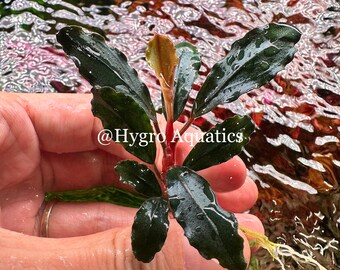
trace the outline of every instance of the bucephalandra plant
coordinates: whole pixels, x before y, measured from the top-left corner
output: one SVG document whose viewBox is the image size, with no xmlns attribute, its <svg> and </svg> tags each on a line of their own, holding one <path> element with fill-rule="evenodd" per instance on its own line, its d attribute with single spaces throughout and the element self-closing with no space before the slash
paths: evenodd
<svg viewBox="0 0 340 270">
<path fill-rule="evenodd" d="M 202 139 L 195 145 L 182 164 L 175 160 L 176 145 L 196 118 L 205 114 L 221 104 L 234 101 L 241 95 L 268 82 L 292 60 L 296 50 L 293 46 L 299 41 L 301 33 L 294 27 L 286 24 L 273 23 L 250 31 L 244 37 L 233 44 L 228 55 L 213 66 L 194 101 L 189 118 L 180 131 L 175 130 L 174 124 L 182 113 L 201 65 L 199 51 L 192 45 L 185 42 L 175 45 L 164 35 L 156 34 L 149 42 L 146 53 L 148 64 L 153 68 L 161 86 L 162 94 L 163 114 L 166 120 L 165 130 L 161 130 L 147 86 L 140 81 L 135 70 L 129 66 L 125 55 L 117 49 L 108 47 L 103 37 L 97 34 L 84 32 L 81 28 L 73 26 L 64 28 L 57 34 L 57 39 L 62 45 L 64 50 L 74 61 L 80 72 L 93 85 L 92 113 L 100 119 L 114 141 L 121 144 L 126 150 L 135 156 L 136 160 L 124 160 L 117 164 L 115 169 L 120 175 L 121 181 L 132 186 L 140 195 L 134 196 L 116 190 L 112 187 L 105 190 L 112 194 L 117 194 L 122 198 L 113 198 L 115 202 L 130 206 L 141 205 L 136 215 L 132 228 L 132 246 L 135 257 L 142 262 L 150 262 L 162 247 L 166 239 L 169 226 L 169 212 L 173 215 L 182 228 L 191 245 L 197 249 L 205 259 L 218 259 L 220 265 L 231 270 L 239 270 L 247 268 L 243 253 L 243 240 L 238 233 L 239 228 L 235 215 L 221 208 L 216 201 L 215 195 L 208 183 L 197 171 L 225 162 L 242 151 L 243 146 L 247 143 L 254 129 L 254 125 L 248 116 L 237 116 L 225 120 L 205 133 Z M 155 163 L 157 146 L 162 148 L 163 156 L 161 168 L 157 167 Z M 91 200 L 101 200 L 107 196 L 91 196 Z M 122 140 L 118 131 L 123 131 L 127 136 Z M 150 137 L 145 144 L 145 133 Z M 82 191 L 82 196 L 92 192 Z M 64 193 L 61 198 L 71 196 Z M 231 140 L 230 133 L 235 135 Z"/>
</svg>

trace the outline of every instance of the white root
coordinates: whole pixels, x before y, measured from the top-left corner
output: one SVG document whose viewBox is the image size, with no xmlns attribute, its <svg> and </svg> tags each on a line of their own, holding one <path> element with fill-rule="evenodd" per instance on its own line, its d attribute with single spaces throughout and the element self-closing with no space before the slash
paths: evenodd
<svg viewBox="0 0 340 270">
<path fill-rule="evenodd" d="M 294 249 L 287 245 L 283 244 L 275 244 L 277 245 L 275 249 L 276 253 L 280 256 L 285 257 L 291 257 L 297 262 L 303 264 L 309 264 L 315 266 L 320 270 L 327 270 L 327 269 L 314 259 L 312 257 L 301 254 L 295 251 Z M 282 262 L 279 262 L 281 266 L 282 266 Z"/>
<path fill-rule="evenodd" d="M 312 265 L 316 267 L 320 270 L 328 270 L 310 256 L 307 256 L 299 253 L 289 246 L 284 244 L 279 244 L 271 242 L 266 236 L 240 226 L 239 228 L 244 232 L 246 236 L 255 241 L 256 246 L 262 247 L 268 251 L 271 255 L 280 265 L 283 270 L 285 270 L 284 262 L 280 258 L 290 257 L 299 264 L 307 264 Z"/>
</svg>

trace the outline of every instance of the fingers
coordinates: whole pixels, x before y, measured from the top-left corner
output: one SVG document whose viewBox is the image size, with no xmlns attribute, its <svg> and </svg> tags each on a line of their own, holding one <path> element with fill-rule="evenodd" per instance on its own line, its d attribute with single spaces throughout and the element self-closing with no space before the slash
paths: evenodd
<svg viewBox="0 0 340 270">
<path fill-rule="evenodd" d="M 30 94 L 16 94 L 22 101 L 33 124 L 39 139 L 41 149 L 46 151 L 58 153 L 75 152 L 96 149 L 92 136 L 96 124 L 92 115 L 90 102 L 92 95 L 57 94 L 46 94 L 42 95 Z"/>
<path fill-rule="evenodd" d="M 8 186 L 16 184 L 24 178 L 31 174 L 36 168 L 38 166 L 39 160 L 38 141 L 34 133 L 33 127 L 29 120 L 25 110 L 15 98 L 14 100 L 12 95 L 1 93 L 0 96 L 0 161 L 0 190 Z"/>
<path fill-rule="evenodd" d="M 224 192 L 234 190 L 242 186 L 245 180 L 246 176 L 246 167 L 243 161 L 237 156 L 221 164 L 197 172 L 206 179 L 210 184 L 214 191 L 219 192 Z M 188 143 L 178 143 L 178 146 L 176 150 L 176 164 L 182 164 L 192 148 Z M 195 131 L 191 130 L 190 132 L 197 132 L 197 130 Z"/>
<path fill-rule="evenodd" d="M 121 227 L 130 227 L 133 222 L 137 209 L 131 208 L 105 203 L 69 203 L 57 202 L 54 206 L 49 221 L 49 229 L 48 231 L 49 237 L 56 238 L 82 236 L 92 234 L 114 228 Z"/>
<path fill-rule="evenodd" d="M 83 235 L 93 233 L 114 227 L 132 224 L 136 209 L 130 208 L 104 203 L 69 203 L 57 202 L 53 209 L 53 214 L 50 220 L 50 232 L 53 237 L 63 237 Z M 221 193 L 217 191 L 216 195 L 218 202 L 225 210 L 236 213 L 241 213 L 251 208 L 257 200 L 258 192 L 256 185 L 248 176 L 245 182 L 239 189 L 233 191 Z M 259 224 L 262 226 L 256 219 L 254 224 Z M 248 220 L 244 218 L 242 220 L 243 223 Z M 249 217 L 248 222 L 254 222 Z M 248 226 L 248 223 L 243 226 L 249 227 L 252 223 Z"/>
<path fill-rule="evenodd" d="M 50 238 L 40 238 L 16 233 L 2 229 L 0 229 L 1 244 L 0 255 L 0 268 L 9 267 L 15 270 L 27 269 L 76 270 L 88 270 L 99 269 L 104 270 L 149 269 L 166 270 L 183 269 L 183 260 L 182 239 L 178 230 L 171 228 L 169 232 L 168 237 L 161 251 L 157 253 L 155 257 L 151 263 L 145 264 L 136 260 L 133 254 L 131 246 L 131 229 L 127 227 L 109 230 L 87 236 L 77 237 L 52 239 Z"/>
<path fill-rule="evenodd" d="M 215 192 L 224 192 L 234 190 L 242 186 L 245 180 L 246 174 L 246 167 L 243 161 L 237 156 L 236 156 L 228 161 L 218 165 L 197 172 L 202 176 L 208 181 Z M 187 141 L 183 140 L 177 143 L 176 152 L 176 165 L 182 165 L 185 159 L 194 146 L 197 142 L 193 140 L 193 144 Z M 190 127 L 187 132 L 201 135 L 202 133 L 200 130 Z M 175 121 L 174 128 L 180 130 L 183 124 Z M 164 118 L 159 117 L 158 120 L 161 125 L 165 125 L 165 121 Z M 157 164 L 161 164 L 160 159 Z M 157 157 L 161 158 L 162 154 Z M 194 135 L 193 138 L 197 138 Z M 196 136 L 199 138 L 202 136 Z"/>
<path fill-rule="evenodd" d="M 92 187 L 98 185 L 109 184 L 113 184 L 117 186 L 121 186 L 118 180 L 118 176 L 114 170 L 114 165 L 122 159 L 127 158 L 132 159 L 132 156 L 128 154 L 125 150 L 116 150 L 121 146 L 117 145 L 114 150 L 107 148 L 103 150 L 85 151 L 74 153 L 57 154 L 48 152 L 42 152 L 42 159 L 43 177 L 47 186 L 45 190 L 52 191 L 67 190 Z M 224 192 L 234 190 L 242 186 L 245 180 L 246 172 L 246 168 L 242 160 L 237 156 L 226 162 L 198 172 L 210 182 L 213 189 L 217 192 Z M 179 143 L 178 148 L 177 155 L 187 155 L 191 148 L 189 144 Z"/>
<path fill-rule="evenodd" d="M 233 158 L 226 162 L 206 169 L 199 172 L 201 175 L 209 181 L 212 187 L 215 192 L 225 192 L 235 190 L 241 187 L 245 183 L 246 175 L 246 167 L 243 161 L 237 156 L 233 157 Z"/>
<path fill-rule="evenodd" d="M 9 267 L 15 270 L 27 269 L 76 270 L 88 270 L 99 269 L 103 270 L 150 269 L 164 270 L 177 269 L 182 269 L 183 262 L 180 240 L 176 231 L 171 231 L 166 246 L 156 255 L 154 260 L 148 265 L 143 264 L 135 259 L 131 247 L 130 237 L 131 233 L 130 228 L 119 228 L 81 237 L 63 238 L 58 239 L 44 238 L 40 238 L 16 233 L 2 229 L 0 229 L 1 244 L 0 255 L 0 268 L 4 269 Z"/>
<path fill-rule="evenodd" d="M 130 230 L 125 227 L 130 228 L 133 221 L 136 209 L 102 203 L 64 203 L 58 202 L 53 209 L 52 215 L 50 219 L 49 236 L 57 238 L 81 236 L 92 234 L 113 228 L 119 228 L 123 231 L 119 235 L 125 239 L 122 244 L 122 238 L 114 239 L 115 247 L 117 253 L 122 249 L 126 250 L 131 249 L 129 237 Z M 157 255 L 156 258 L 161 256 L 166 263 L 167 260 L 164 254 L 171 250 L 169 247 L 174 247 L 176 258 L 183 256 L 183 262 L 176 262 L 182 265 L 183 263 L 185 268 L 177 268 L 192 270 L 209 269 L 213 270 L 223 269 L 216 260 L 204 260 L 196 249 L 192 247 L 184 236 L 183 231 L 175 221 L 171 223 L 171 229 L 168 236 L 165 247 L 163 247 L 162 252 Z M 247 214 L 236 214 L 240 226 L 245 227 L 262 234 L 264 233 L 264 229 L 259 219 L 253 215 Z M 244 239 L 244 255 L 247 262 L 250 260 L 251 251 L 248 240 L 240 230 L 239 233 Z M 132 260 L 132 265 L 138 264 L 130 253 L 128 258 Z M 174 234 L 177 237 L 173 238 Z M 178 269 L 176 268 L 168 268 L 171 269 Z"/>
<path fill-rule="evenodd" d="M 103 128 L 100 120 L 94 117 L 91 111 L 91 103 L 92 95 L 84 94 L 49 94 L 47 93 L 43 95 L 31 94 L 2 94 L 2 97 L 7 98 L 9 101 L 18 103 L 24 108 L 34 128 L 33 132 L 35 132 L 39 140 L 39 146 L 41 150 L 56 153 L 66 153 L 86 151 L 102 148 L 123 158 L 129 158 L 130 156 L 121 145 L 113 143 L 104 147 L 100 145 L 97 138 L 98 134 Z"/>
<path fill-rule="evenodd" d="M 262 223 L 259 219 L 259 218 L 253 215 L 249 214 L 235 214 L 235 215 L 238 220 L 239 226 L 242 227 L 249 229 L 256 232 L 260 234 L 265 234 L 265 231 Z M 253 242 L 251 241 L 257 240 L 248 235 L 247 238 L 248 242 Z M 254 246 L 250 248 L 252 252 L 256 251 L 258 248 L 257 246 Z"/>
<path fill-rule="evenodd" d="M 85 189 L 98 186 L 109 185 L 113 185 L 117 187 L 127 187 L 119 182 L 119 177 L 114 169 L 114 165 L 121 159 L 116 156 L 100 150 L 94 151 L 87 151 L 76 153 L 72 153 L 56 154 L 48 152 L 42 152 L 41 159 L 41 166 L 44 182 L 44 191 L 61 191 L 68 190 Z"/>
<path fill-rule="evenodd" d="M 0 234 L 2 241 L 2 249 L 0 249 L 0 260 L 2 265 L 6 266 L 10 265 L 14 269 L 35 269 L 39 267 L 42 269 L 69 269 L 73 270 L 108 269 L 122 270 L 131 269 L 154 269 L 161 270 L 188 269 L 203 270 L 207 269 L 212 270 L 218 270 L 222 269 L 216 260 L 205 260 L 194 248 L 189 245 L 187 240 L 183 236 L 183 230 L 176 224 L 172 223 L 165 243 L 161 251 L 156 254 L 154 259 L 150 263 L 145 264 L 136 260 L 133 254 L 131 246 L 131 231 L 130 227 L 125 227 L 117 228 L 94 234 L 78 237 L 52 239 L 50 238 L 39 238 L 11 232 L 0 229 Z M 249 261 L 250 255 L 250 249 L 246 238 L 244 244 L 244 253 L 246 261 Z"/>
<path fill-rule="evenodd" d="M 103 185 L 114 185 L 118 187 L 127 187 L 118 181 L 119 177 L 114 169 L 114 165 L 121 160 L 121 158 L 101 150 L 88 151 L 77 153 L 71 153 L 57 154 L 46 152 L 42 152 L 41 165 L 43 173 L 43 177 L 46 191 L 56 191 L 80 189 Z M 199 172 L 205 178 L 210 182 L 213 189 L 217 192 L 223 192 L 237 189 L 242 186 L 245 180 L 246 170 L 243 162 L 239 157 L 235 157 L 227 162 Z"/>
<path fill-rule="evenodd" d="M 254 215 L 248 214 L 242 214 L 236 213 L 235 215 L 238 221 L 240 227 L 241 226 L 250 229 L 261 234 L 263 234 L 265 233 L 263 225 L 259 218 Z"/>
<path fill-rule="evenodd" d="M 244 184 L 239 188 L 235 190 L 227 192 L 220 193 L 216 193 L 217 200 L 220 205 L 225 209 L 231 212 L 237 213 L 241 213 L 250 209 L 255 203 L 258 197 L 258 190 L 256 184 L 247 176 Z"/>
<path fill-rule="evenodd" d="M 17 100 L 26 111 L 32 123 L 39 141 L 41 150 L 54 153 L 66 153 L 90 151 L 97 149 L 101 149 L 122 159 L 129 159 L 133 158 L 131 154 L 127 153 L 122 146 L 113 142 L 107 146 L 103 146 L 98 143 L 97 137 L 102 128 L 101 121 L 93 116 L 91 110 L 91 103 L 92 95 L 54 94 L 35 95 L 27 94 L 14 94 L 5 96 L 11 96 L 11 100 Z M 222 192 L 236 189 L 242 185 L 244 181 L 246 172 L 244 164 L 240 159 L 236 157 L 227 162 L 207 169 L 200 172 L 211 184 L 214 190 Z M 177 164 L 181 164 L 186 156 L 190 151 L 192 147 L 187 143 L 178 143 L 178 150 L 176 154 Z M 197 133 L 200 131 L 190 128 L 188 132 Z M 177 122 L 175 128 L 180 129 L 181 124 Z M 160 124 L 165 121 L 160 119 Z"/>
</svg>

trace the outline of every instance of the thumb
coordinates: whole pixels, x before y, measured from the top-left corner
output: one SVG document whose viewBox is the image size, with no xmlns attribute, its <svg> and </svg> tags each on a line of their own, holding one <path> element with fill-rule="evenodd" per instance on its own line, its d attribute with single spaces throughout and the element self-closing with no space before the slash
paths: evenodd
<svg viewBox="0 0 340 270">
<path fill-rule="evenodd" d="M 181 245 L 181 241 L 175 230 L 171 230 L 168 236 L 167 244 L 163 247 L 162 251 L 157 253 L 153 261 L 149 264 L 145 264 L 136 260 L 133 254 L 130 241 L 131 235 L 131 230 L 129 226 L 124 228 L 117 228 L 85 236 L 65 238 L 42 238 L 22 234 L 0 228 L 1 247 L 0 250 L 0 269 L 9 269 L 20 270 L 25 269 L 73 270 L 91 270 L 95 269 L 104 270 L 150 269 L 165 270 L 183 270 L 183 258 L 181 249 L 175 248 Z"/>
<path fill-rule="evenodd" d="M 165 244 L 160 252 L 158 252 L 152 262 L 145 264 L 136 260 L 133 254 L 131 246 L 131 230 L 130 226 L 117 228 L 85 236 L 72 237 L 68 238 L 41 238 L 22 234 L 10 231 L 4 229 L 0 229 L 1 246 L 0 253 L 0 269 L 40 269 L 59 270 L 63 269 L 74 270 L 91 270 L 95 269 L 106 270 L 146 269 L 169 270 L 173 270 L 196 269 L 194 270 L 207 269 L 213 270 L 223 269 L 216 261 L 203 259 L 195 249 L 190 246 L 183 236 L 183 231 L 176 223 L 172 223 Z M 248 256 L 249 254 L 249 245 L 244 245 L 248 247 Z"/>
<path fill-rule="evenodd" d="M 43 240 L 41 243 L 50 240 L 62 240 L 48 244 L 58 250 L 58 257 L 70 259 L 75 268 L 66 267 L 69 269 L 78 269 L 76 265 L 81 266 L 79 269 L 112 269 L 116 270 L 137 269 L 153 269 L 162 270 L 168 269 L 175 270 L 208 269 L 213 270 L 223 269 L 216 260 L 206 260 L 200 255 L 196 249 L 192 247 L 184 236 L 183 230 L 176 221 L 172 220 L 167 238 L 163 247 L 155 256 L 153 261 L 146 265 L 136 260 L 131 249 L 131 226 L 135 213 L 135 209 L 108 204 L 90 203 L 84 203 L 80 204 L 72 203 L 63 203 L 59 202 L 53 209 L 53 213 L 50 220 L 49 233 L 51 237 L 57 237 L 60 239 L 55 239 L 35 238 Z M 61 253 L 65 247 L 72 252 L 72 247 L 70 241 L 81 246 L 77 248 L 78 255 L 76 255 L 77 263 L 73 261 L 72 257 L 61 255 Z M 253 227 L 255 222 L 249 217 L 243 222 L 242 215 L 238 216 L 240 224 L 249 227 Z M 244 252 L 246 261 L 249 261 L 250 255 L 250 250 L 248 242 L 244 236 Z M 94 261 L 100 263 L 101 267 L 87 267 L 83 262 Z M 61 246 L 60 249 L 55 248 L 58 242 Z M 45 257 L 38 251 L 39 257 Z M 43 249 L 45 253 L 49 249 Z M 57 269 L 66 269 L 66 268 L 54 268 Z"/>
</svg>

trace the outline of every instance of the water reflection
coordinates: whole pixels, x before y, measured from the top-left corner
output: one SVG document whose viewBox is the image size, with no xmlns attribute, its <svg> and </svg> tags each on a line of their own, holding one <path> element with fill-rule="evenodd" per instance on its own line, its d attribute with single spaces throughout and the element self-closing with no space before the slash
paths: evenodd
<svg viewBox="0 0 340 270">
<path fill-rule="evenodd" d="M 339 191 L 340 167 L 340 107 L 339 6 L 336 0 L 297 0 L 275 1 L 266 0 L 192 1 L 185 0 L 169 1 L 134 1 L 110 0 L 94 1 L 86 0 L 80 1 L 66 0 L 33 1 L 19 0 L 0 2 L 0 88 L 4 91 L 27 92 L 86 92 L 90 87 L 80 76 L 73 63 L 65 57 L 55 39 L 56 32 L 66 24 L 80 25 L 92 31 L 105 35 L 110 45 L 122 50 L 141 77 L 153 91 L 153 100 L 159 105 L 159 86 L 144 58 L 146 44 L 155 32 L 168 34 L 174 42 L 187 41 L 194 43 L 202 54 L 203 64 L 195 87 L 197 91 L 213 64 L 227 53 L 232 43 L 252 28 L 272 22 L 286 22 L 295 24 L 303 33 L 294 61 L 270 83 L 226 106 L 217 108 L 206 117 L 197 119 L 195 123 L 206 130 L 223 119 L 234 114 L 249 114 L 259 127 L 242 155 L 249 169 L 249 174 L 256 182 L 260 190 L 259 200 L 251 211 L 261 219 L 271 240 L 289 244 L 301 252 L 311 254 L 328 269 L 339 269 L 339 257 L 340 195 Z M 261 250 L 261 269 L 279 269 L 278 265 Z M 288 259 L 285 264 L 292 269 L 300 269 Z"/>
</svg>

